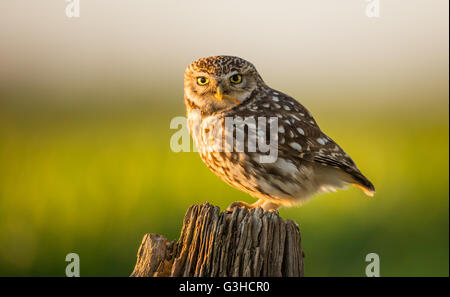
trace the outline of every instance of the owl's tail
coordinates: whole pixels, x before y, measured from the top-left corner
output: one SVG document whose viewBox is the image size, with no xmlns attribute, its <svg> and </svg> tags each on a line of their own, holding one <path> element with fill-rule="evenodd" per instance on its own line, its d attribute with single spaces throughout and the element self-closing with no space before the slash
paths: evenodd
<svg viewBox="0 0 450 297">
<path fill-rule="evenodd" d="M 351 174 L 354 181 L 353 185 L 358 188 L 362 190 L 365 194 L 371 197 L 373 197 L 375 193 L 375 188 L 373 184 L 362 174 L 359 172 L 354 172 Z"/>
</svg>

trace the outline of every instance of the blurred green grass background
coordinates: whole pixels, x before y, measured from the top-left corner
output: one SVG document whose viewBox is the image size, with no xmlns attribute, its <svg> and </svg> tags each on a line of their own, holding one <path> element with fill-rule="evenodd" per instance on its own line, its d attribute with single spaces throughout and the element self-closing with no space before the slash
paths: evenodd
<svg viewBox="0 0 450 297">
<path fill-rule="evenodd" d="M 228 186 L 209 171 L 196 153 L 173 153 L 169 146 L 170 137 L 176 131 L 168 129 L 171 118 L 184 114 L 181 87 L 168 95 L 160 95 L 149 89 L 142 93 L 88 92 L 73 94 L 29 88 L 24 91 L 3 89 L 0 104 L 0 275 L 35 276 L 41 275 L 64 276 L 66 254 L 74 252 L 81 256 L 81 276 L 128 276 L 134 267 L 137 251 L 144 233 L 159 233 L 171 240 L 178 238 L 184 213 L 189 205 L 206 201 L 225 209 L 232 201 L 242 200 L 252 202 L 253 198 Z M 307 276 L 363 276 L 366 264 L 365 255 L 372 252 L 380 254 L 382 276 L 449 275 L 449 170 L 448 103 L 445 94 L 439 104 L 425 104 L 413 109 L 402 103 L 383 103 L 382 108 L 373 110 L 362 103 L 352 105 L 329 103 L 325 106 L 305 98 L 302 102 L 310 109 L 325 132 L 342 145 L 377 188 L 377 195 L 370 199 L 357 189 L 320 195 L 303 206 L 279 210 L 282 218 L 295 220 L 299 225 L 306 255 L 305 270 Z M 84 100 L 53 100 L 68 96 L 77 96 Z M 294 97 L 302 98 L 299 91 Z M 124 96 L 127 100 L 115 100 Z"/>
</svg>

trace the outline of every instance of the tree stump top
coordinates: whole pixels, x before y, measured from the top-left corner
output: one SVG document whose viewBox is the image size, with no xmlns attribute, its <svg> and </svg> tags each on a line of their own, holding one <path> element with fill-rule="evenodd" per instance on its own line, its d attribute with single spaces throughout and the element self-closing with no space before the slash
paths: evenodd
<svg viewBox="0 0 450 297">
<path fill-rule="evenodd" d="M 220 212 L 220 208 L 207 203 L 190 206 L 185 215 L 182 229 L 178 241 L 169 242 L 165 237 L 157 234 L 146 234 L 143 239 L 137 255 L 137 262 L 131 276 L 200 276 L 204 277 L 269 276 L 303 276 L 303 253 L 301 247 L 301 237 L 297 224 L 290 220 L 283 220 L 276 212 L 265 212 L 260 208 L 249 210 L 245 208 L 236 208 L 231 211 Z"/>
</svg>

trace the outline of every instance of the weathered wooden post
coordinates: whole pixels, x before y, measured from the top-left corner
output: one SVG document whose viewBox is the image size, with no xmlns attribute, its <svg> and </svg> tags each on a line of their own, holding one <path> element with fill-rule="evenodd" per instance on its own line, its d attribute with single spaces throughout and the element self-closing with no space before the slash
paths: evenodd
<svg viewBox="0 0 450 297">
<path fill-rule="evenodd" d="M 137 262 L 131 276 L 137 277 L 156 276 L 200 276 L 204 277 L 269 276 L 285 276 L 298 277 L 303 276 L 304 265 L 300 233 L 298 227 L 292 220 L 282 220 L 276 212 L 265 212 L 260 208 L 249 210 L 245 208 L 236 208 L 231 212 L 220 212 L 219 208 L 212 206 L 208 203 L 200 205 L 193 205 L 187 210 L 179 240 L 170 242 L 163 236 L 155 234 L 146 234 L 143 239 L 137 255 Z"/>
</svg>

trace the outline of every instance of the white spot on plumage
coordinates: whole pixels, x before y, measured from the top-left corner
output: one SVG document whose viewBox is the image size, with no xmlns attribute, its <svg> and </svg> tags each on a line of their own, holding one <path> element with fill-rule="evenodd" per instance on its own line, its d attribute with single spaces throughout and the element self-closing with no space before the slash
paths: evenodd
<svg viewBox="0 0 450 297">
<path fill-rule="evenodd" d="M 275 96 L 274 95 L 272 99 L 274 100 L 272 101 L 278 102 L 279 100 L 279 98 Z"/>
<path fill-rule="evenodd" d="M 280 125 L 278 129 L 278 130 L 280 133 L 284 133 L 285 131 L 284 127 L 281 125 Z"/>
<path fill-rule="evenodd" d="M 289 144 L 290 146 L 296 150 L 301 151 L 302 149 L 301 145 L 300 145 L 297 143 L 293 142 Z"/>
<path fill-rule="evenodd" d="M 325 138 L 318 138 L 317 141 L 319 144 L 324 145 L 325 145 L 328 140 Z"/>
<path fill-rule="evenodd" d="M 337 192 L 336 188 L 330 185 L 324 185 L 319 189 L 323 192 Z"/>
<path fill-rule="evenodd" d="M 286 160 L 282 158 L 278 158 L 277 162 L 275 163 L 276 167 L 280 169 L 281 170 L 283 174 L 296 174 L 299 172 L 297 168 L 290 160 Z"/>
<path fill-rule="evenodd" d="M 298 126 L 297 130 L 301 135 L 305 135 L 305 133 L 303 129 L 299 127 Z"/>
</svg>

